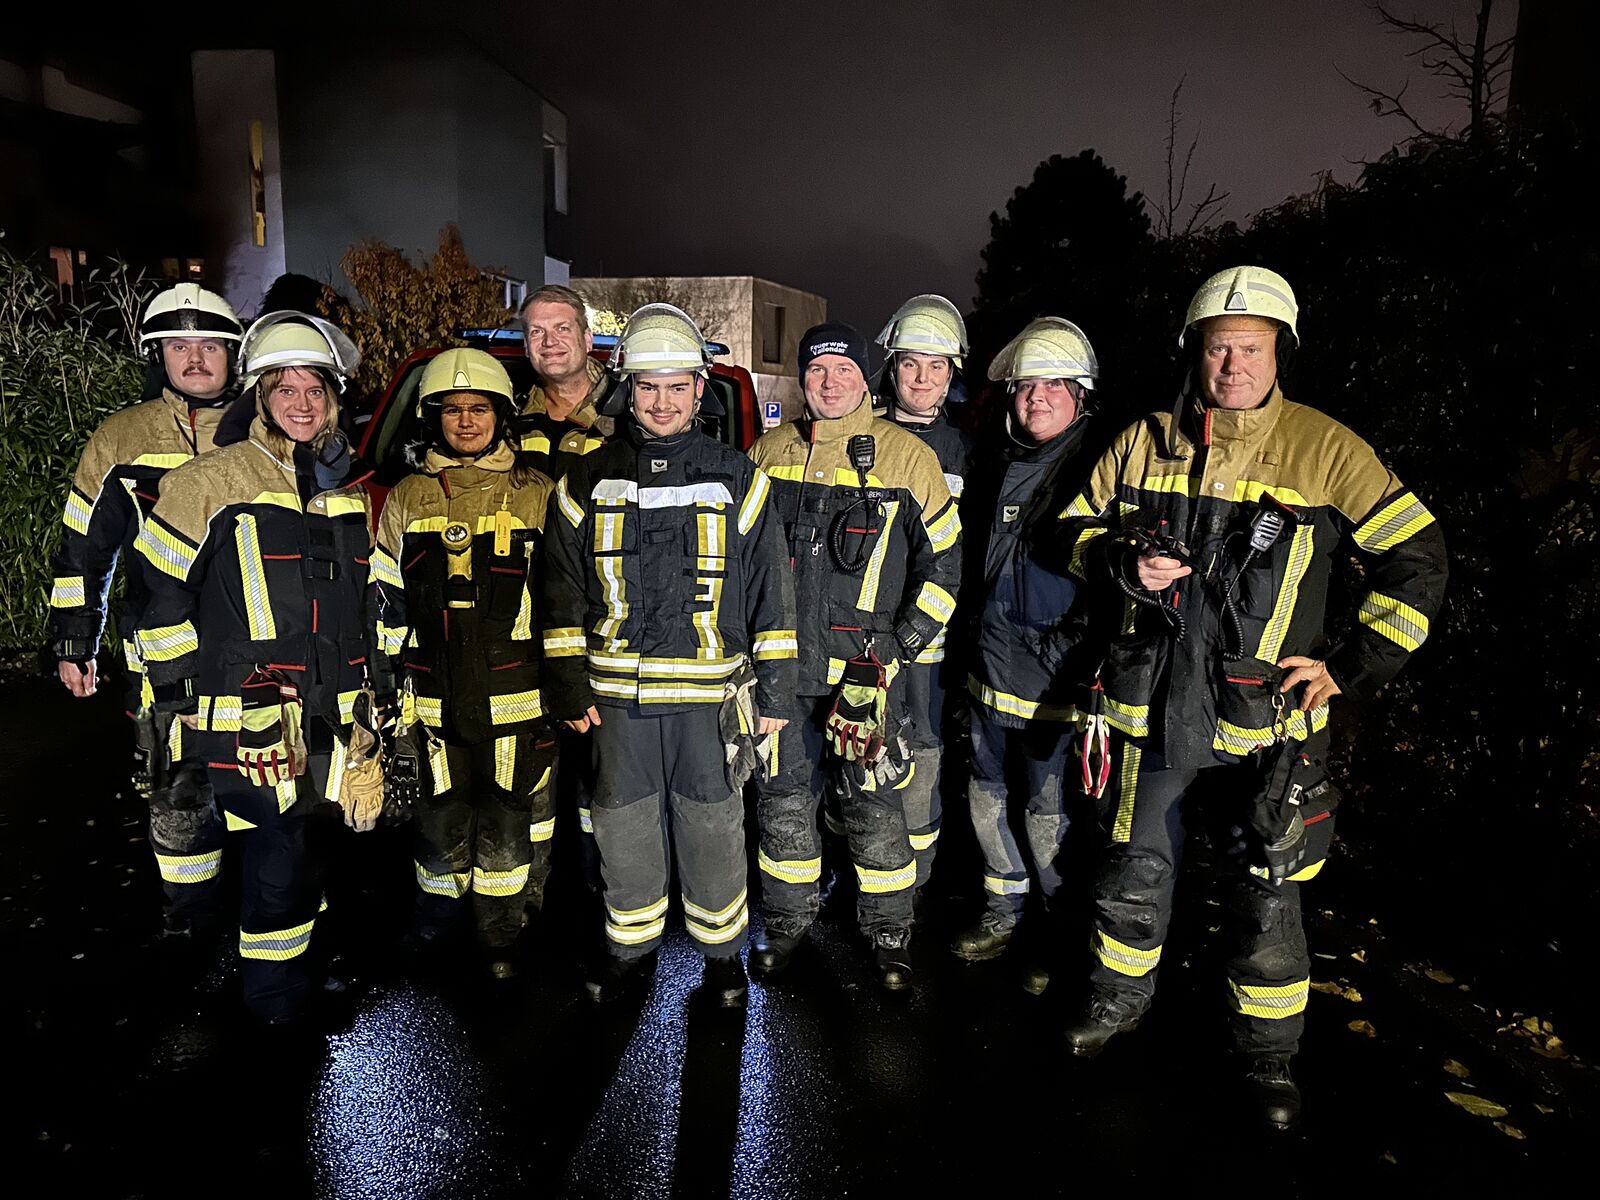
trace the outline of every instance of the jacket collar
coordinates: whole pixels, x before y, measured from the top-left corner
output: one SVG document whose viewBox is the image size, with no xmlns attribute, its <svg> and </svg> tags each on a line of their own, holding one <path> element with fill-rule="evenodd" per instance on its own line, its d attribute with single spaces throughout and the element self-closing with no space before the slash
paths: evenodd
<svg viewBox="0 0 1600 1200">
<path fill-rule="evenodd" d="M 1258 446 L 1267 437 L 1284 411 L 1285 400 L 1279 384 L 1275 382 L 1265 401 L 1254 409 L 1243 410 L 1208 407 L 1196 391 L 1191 391 L 1187 384 L 1174 406 L 1167 448 L 1171 457 L 1187 457 L 1194 447 L 1225 443 L 1238 443 L 1246 447 Z"/>
<path fill-rule="evenodd" d="M 854 411 L 836 419 L 819 419 L 806 416 L 798 422 L 803 437 L 815 446 L 842 441 L 852 436 L 868 432 L 876 418 L 869 397 L 864 391 L 862 401 Z"/>
<path fill-rule="evenodd" d="M 608 388 L 609 379 L 603 366 L 592 358 L 586 358 L 586 370 L 590 383 L 589 391 L 581 403 L 566 419 L 570 423 L 586 428 L 593 427 L 599 417 L 597 406 Z M 523 411 L 530 414 L 545 414 L 548 410 L 546 393 L 542 384 L 536 384 L 529 392 Z"/>
<path fill-rule="evenodd" d="M 515 451 L 505 439 L 501 439 L 494 449 L 478 458 L 462 458 L 444 453 L 436 448 L 429 448 L 422 469 L 426 474 L 437 475 L 446 470 L 460 470 L 465 471 L 480 470 L 485 472 L 502 473 L 509 472 L 516 462 Z"/>
</svg>

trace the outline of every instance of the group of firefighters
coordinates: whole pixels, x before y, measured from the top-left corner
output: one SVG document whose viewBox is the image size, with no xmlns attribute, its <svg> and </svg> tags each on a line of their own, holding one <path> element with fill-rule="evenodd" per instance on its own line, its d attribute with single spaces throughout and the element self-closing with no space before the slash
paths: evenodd
<svg viewBox="0 0 1600 1200">
<path fill-rule="evenodd" d="M 682 310 L 650 303 L 630 316 L 608 367 L 595 360 L 583 298 L 555 284 L 532 293 L 520 318 L 537 385 L 522 398 L 495 357 L 476 348 L 440 351 L 421 372 L 408 466 L 378 518 L 339 405 L 360 354 L 334 324 L 296 311 L 269 312 L 245 329 L 222 297 L 187 283 L 158 294 L 140 324 L 149 398 L 111 415 L 87 442 L 67 502 L 50 603 L 58 675 L 74 696 L 92 695 L 114 564 L 128 562 L 121 630 L 137 733 L 137 768 L 173 938 L 216 925 L 225 831 L 243 830 L 238 948 L 245 1005 L 267 1023 L 300 1024 L 325 984 L 313 944 L 327 872 L 307 833 L 331 803 L 357 831 L 400 809 L 412 816 L 417 892 L 411 944 L 429 952 L 473 930 L 491 976 L 513 976 L 519 935 L 542 907 L 560 811 L 603 896 L 604 946 L 586 986 L 602 1002 L 645 980 L 666 926 L 672 877 L 712 1003 L 742 1008 L 751 902 L 744 791 L 753 785 L 762 934 L 747 956 L 758 979 L 788 970 L 817 916 L 824 879 L 852 894 L 881 986 L 912 986 L 912 934 L 941 831 L 941 761 L 958 721 L 971 732 L 966 808 L 982 859 L 984 907 L 949 946 L 970 962 L 1001 956 L 1025 919 L 1031 948 L 1077 949 L 1062 847 L 1072 821 L 1097 831 L 1086 994 L 1064 1038 L 1083 1057 L 1137 1026 L 1152 1002 L 1187 828 L 1207 829 L 1228 897 L 1225 968 L 1234 1042 L 1251 1111 L 1279 1128 L 1296 1121 L 1301 1099 L 1290 1074 L 1311 983 L 1298 893 L 1327 857 L 1338 794 L 1324 767 L 1331 698 L 1371 696 L 1426 638 L 1446 583 L 1443 537 L 1433 516 L 1349 429 L 1284 397 L 1279 377 L 1298 342 L 1296 299 L 1283 277 L 1249 265 L 1216 274 L 1195 293 L 1179 339 L 1188 367 L 1176 401 L 1108 438 L 1092 435 L 1099 363 L 1080 327 L 1054 315 L 1029 322 L 992 361 L 1004 403 L 975 434 L 947 419 L 965 392 L 966 328 L 956 307 L 933 294 L 908 299 L 878 336 L 888 360 L 874 379 L 864 337 L 843 323 L 817 325 L 798 344 L 804 412 L 739 453 L 698 426 L 720 412 L 706 339 Z M 1338 640 L 1324 626 L 1331 574 L 1351 551 L 1362 563 L 1360 608 Z M 1072 956 L 1031 952 L 1022 979 L 1037 994 Z"/>
</svg>

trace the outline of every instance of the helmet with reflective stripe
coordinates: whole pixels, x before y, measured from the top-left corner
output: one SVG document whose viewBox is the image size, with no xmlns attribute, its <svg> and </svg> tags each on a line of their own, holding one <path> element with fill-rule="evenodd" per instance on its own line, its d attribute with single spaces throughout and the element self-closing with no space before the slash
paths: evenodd
<svg viewBox="0 0 1600 1200">
<path fill-rule="evenodd" d="M 1178 344 L 1182 348 L 1187 332 L 1204 319 L 1230 315 L 1251 316 L 1269 319 L 1284 327 L 1294 345 L 1298 345 L 1297 323 L 1298 307 L 1290 285 L 1282 276 L 1266 268 L 1257 266 L 1238 266 L 1215 274 L 1203 283 L 1190 303 Z"/>
<path fill-rule="evenodd" d="M 964 320 L 954 304 L 944 297 L 934 294 L 922 294 L 907 300 L 890 319 L 875 340 L 887 350 L 940 355 L 952 358 L 954 366 L 960 367 L 969 347 Z"/>
<path fill-rule="evenodd" d="M 712 361 L 703 336 L 692 318 L 675 306 L 659 302 L 644 305 L 630 315 L 613 352 L 612 360 L 616 370 L 626 376 L 655 372 L 691 372 L 707 375 Z"/>
<path fill-rule="evenodd" d="M 148 304 L 139 325 L 139 346 L 146 350 L 157 339 L 175 337 L 206 337 L 224 341 L 239 342 L 244 329 L 234 311 L 223 297 L 194 283 L 179 283 L 157 294 Z"/>
<path fill-rule="evenodd" d="M 1058 317 L 1040 317 L 1029 323 L 997 355 L 989 367 L 988 379 L 1016 382 L 1023 379 L 1056 378 L 1073 380 L 1086 389 L 1093 389 L 1098 375 L 1098 363 L 1094 350 L 1081 329 L 1071 322 Z"/>
<path fill-rule="evenodd" d="M 513 400 L 513 386 L 507 371 L 491 354 L 478 349 L 458 348 L 444 350 L 429 361 L 423 371 L 418 391 L 418 403 L 439 403 L 445 395 L 460 392 L 474 392 L 503 399 L 509 405 Z"/>
<path fill-rule="evenodd" d="M 262 315 L 244 335 L 240 351 L 240 368 L 245 389 L 253 387 L 263 372 L 290 367 L 314 367 L 329 372 L 342 392 L 360 364 L 360 351 L 345 333 L 326 320 L 299 312 L 286 310 Z"/>
</svg>

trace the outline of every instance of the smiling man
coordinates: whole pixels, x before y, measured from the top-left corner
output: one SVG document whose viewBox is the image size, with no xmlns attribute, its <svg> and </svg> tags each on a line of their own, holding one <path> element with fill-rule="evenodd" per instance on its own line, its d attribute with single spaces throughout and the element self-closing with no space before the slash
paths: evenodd
<svg viewBox="0 0 1600 1200">
<path fill-rule="evenodd" d="M 572 733 L 592 740 L 597 776 L 591 819 L 604 885 L 606 954 L 586 983 L 591 1000 L 608 1002 L 643 980 L 663 935 L 674 862 L 688 931 L 705 960 L 704 994 L 722 1008 L 742 1007 L 748 991 L 739 956 L 749 919 L 742 790 L 754 761 L 752 742 L 780 730 L 795 683 L 795 602 L 768 478 L 738 452 L 709 437 L 694 424 L 705 403 L 710 354 L 694 321 L 670 304 L 649 304 L 631 314 L 620 343 L 619 382 L 601 407 L 622 421 L 617 437 L 574 465 L 556 488 L 544 581 L 544 644 L 550 710 Z"/>
<path fill-rule="evenodd" d="M 1272 1126 L 1288 1127 L 1299 1117 L 1301 1097 L 1288 1068 L 1303 1027 L 1310 984 L 1299 889 L 1327 859 L 1338 795 L 1325 766 L 1331 700 L 1372 696 L 1425 640 L 1442 599 L 1447 567 L 1442 533 L 1433 515 L 1352 430 L 1284 396 L 1281 374 L 1297 342 L 1298 307 L 1287 280 L 1265 268 L 1244 265 L 1218 273 L 1199 287 L 1178 342 L 1190 357 L 1190 371 L 1174 408 L 1147 416 L 1120 433 L 1064 516 L 1098 519 L 1109 532 L 1084 544 L 1094 582 L 1124 603 L 1123 636 L 1111 642 L 1101 676 L 1118 765 L 1106 818 L 1105 857 L 1096 881 L 1092 986 L 1087 1007 L 1065 1033 L 1073 1053 L 1089 1057 L 1140 1023 L 1153 998 L 1187 829 L 1203 824 L 1213 830 L 1213 866 L 1229 897 L 1222 911 L 1231 1030 L 1249 1110 Z M 1330 580 L 1351 552 L 1363 563 L 1363 595 L 1347 636 L 1334 640 L 1326 626 Z"/>
<path fill-rule="evenodd" d="M 598 412 L 598 406 L 611 384 L 600 364 L 590 357 L 593 341 L 583 297 L 566 286 L 549 283 L 528 296 L 521 314 L 526 353 L 538 379 L 524 402 L 518 424 L 521 430 L 521 449 L 535 456 L 535 465 L 553 479 L 559 479 L 577 459 L 596 450 L 613 431 L 613 419 Z"/>
<path fill-rule="evenodd" d="M 233 357 L 244 330 L 224 298 L 194 284 L 179 284 L 158 294 L 149 304 L 140 325 L 140 346 L 147 359 L 147 394 L 158 389 L 157 397 L 112 414 L 93 433 L 84 447 L 67 500 L 50 601 L 50 638 L 60 680 L 76 698 L 92 696 L 98 685 L 96 657 L 105 623 L 113 573 L 120 555 L 130 550 L 169 470 L 211 449 L 235 380 Z M 194 760 L 168 714 L 156 715 L 134 641 L 150 599 L 142 571 L 128 570 L 119 622 L 128 674 L 126 710 L 135 715 L 138 752 L 134 782 L 150 808 L 150 838 L 162 879 L 165 902 L 164 935 L 187 936 L 196 922 L 211 925 L 222 852 L 221 830 L 213 813 L 203 764 Z"/>
<path fill-rule="evenodd" d="M 786 969 L 818 911 L 822 856 L 817 820 L 825 785 L 837 793 L 858 887 L 858 922 L 873 945 L 878 981 L 888 990 L 904 990 L 912 984 L 910 945 L 916 865 L 900 792 L 914 779 L 916 765 L 908 745 L 904 669 L 938 638 L 953 613 L 960 560 L 960 518 L 936 456 L 916 435 L 874 416 L 868 399 L 866 343 L 853 327 L 834 323 L 814 327 L 801 338 L 798 366 L 807 415 L 762 435 L 750 455 L 773 479 L 775 505 L 783 522 L 799 611 L 799 685 L 782 703 L 789 725 L 772 741 L 759 794 L 760 852 L 766 931 L 751 955 L 752 969 L 768 976 Z"/>
</svg>

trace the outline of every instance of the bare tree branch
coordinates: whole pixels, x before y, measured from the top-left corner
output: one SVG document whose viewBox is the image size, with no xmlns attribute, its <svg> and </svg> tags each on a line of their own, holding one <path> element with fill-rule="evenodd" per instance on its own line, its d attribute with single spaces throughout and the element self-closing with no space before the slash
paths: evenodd
<svg viewBox="0 0 1600 1200">
<path fill-rule="evenodd" d="M 1409 81 L 1396 93 L 1390 93 L 1353 79 L 1336 66 L 1335 70 L 1348 83 L 1369 97 L 1370 107 L 1378 117 L 1399 116 L 1411 125 L 1415 132 L 1414 137 L 1433 137 L 1433 132 L 1423 126 L 1404 106 L 1403 97 L 1409 86 Z"/>
</svg>

